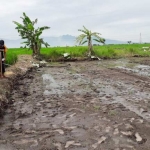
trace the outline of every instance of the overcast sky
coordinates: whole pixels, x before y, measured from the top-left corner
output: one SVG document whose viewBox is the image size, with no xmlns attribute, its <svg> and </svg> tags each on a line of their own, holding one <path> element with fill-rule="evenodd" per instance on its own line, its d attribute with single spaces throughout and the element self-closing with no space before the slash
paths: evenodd
<svg viewBox="0 0 150 150">
<path fill-rule="evenodd" d="M 38 18 L 38 26 L 49 26 L 52 28 L 43 33 L 44 36 L 59 36 L 68 34 L 76 36 L 81 33 L 77 30 L 82 28 L 84 24 L 89 30 L 101 33 L 103 38 L 112 39 L 125 41 L 132 40 L 130 41 L 140 42 L 140 32 L 141 34 L 142 42 L 150 42 L 150 0 L 23 0 L 1 0 L 0 17 L 1 22 L 0 25 L 0 38 L 12 39 L 16 39 L 20 38 L 16 29 L 15 31 L 15 26 L 12 21 L 17 21 L 21 23 L 22 20 L 20 18 L 24 12 L 33 20 Z"/>
</svg>

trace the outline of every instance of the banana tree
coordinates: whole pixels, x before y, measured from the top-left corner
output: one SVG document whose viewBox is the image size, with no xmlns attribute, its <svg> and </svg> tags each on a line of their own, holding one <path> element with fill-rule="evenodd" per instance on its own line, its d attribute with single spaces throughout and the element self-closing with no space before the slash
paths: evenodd
<svg viewBox="0 0 150 150">
<path fill-rule="evenodd" d="M 105 41 L 107 41 L 103 38 L 100 38 L 96 39 L 92 39 L 95 41 L 99 43 L 105 44 Z"/>
<path fill-rule="evenodd" d="M 82 44 L 88 43 L 88 55 L 90 58 L 93 53 L 93 49 L 92 40 L 96 41 L 97 42 L 105 44 L 103 43 L 105 43 L 105 39 L 100 37 L 101 34 L 97 32 L 92 32 L 89 30 L 84 26 L 82 27 L 85 29 L 79 29 L 78 31 L 82 32 L 83 33 L 76 38 L 76 42 L 80 44 L 78 45 L 84 45 Z M 95 37 L 95 39 L 92 38 Z"/>
<path fill-rule="evenodd" d="M 40 56 L 41 45 L 43 45 L 47 47 L 50 46 L 47 42 L 44 42 L 43 38 L 40 38 L 41 34 L 42 36 L 43 31 L 50 28 L 50 27 L 47 26 L 39 27 L 36 29 L 34 26 L 37 22 L 39 20 L 35 19 L 35 21 L 31 21 L 31 19 L 24 13 L 23 12 L 23 17 L 20 18 L 23 20 L 23 24 L 21 24 L 15 21 L 12 22 L 18 26 L 14 29 L 17 29 L 22 39 L 26 39 L 27 40 L 22 43 L 23 44 L 25 45 L 24 48 L 30 48 L 33 52 L 33 56 Z"/>
</svg>

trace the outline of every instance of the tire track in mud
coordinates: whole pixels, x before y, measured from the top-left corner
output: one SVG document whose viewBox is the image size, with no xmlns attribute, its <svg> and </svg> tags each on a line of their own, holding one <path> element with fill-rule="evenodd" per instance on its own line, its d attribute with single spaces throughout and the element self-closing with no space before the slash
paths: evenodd
<svg viewBox="0 0 150 150">
<path fill-rule="evenodd" d="M 131 76 L 101 67 L 98 67 L 97 62 L 90 62 L 90 64 L 84 63 L 70 63 L 70 66 L 66 67 L 41 68 L 36 72 L 26 75 L 23 79 L 19 81 L 10 98 L 15 102 L 7 111 L 0 128 L 0 149 L 9 150 L 23 149 L 42 150 L 56 150 L 54 149 L 63 150 L 65 149 L 70 150 L 88 150 L 111 149 L 118 150 L 125 149 L 148 150 L 150 141 L 150 134 L 149 123 L 128 109 L 128 107 L 124 104 L 127 100 L 129 104 L 136 105 L 136 108 L 141 105 L 146 107 L 146 103 L 141 103 L 144 98 L 147 102 L 149 98 L 145 99 L 145 93 L 143 96 L 140 94 L 135 95 L 134 91 L 139 91 L 143 88 L 145 84 Z M 141 86 L 136 87 L 140 82 Z M 138 103 L 135 102 L 136 97 Z"/>
<path fill-rule="evenodd" d="M 105 72 L 108 76 L 106 77 L 111 78 L 113 74 L 113 78 L 111 82 L 112 84 L 110 85 L 114 86 L 119 92 L 119 90 L 121 87 L 123 91 L 122 95 L 118 95 L 116 96 L 114 101 L 110 102 L 111 103 L 119 103 L 121 104 L 131 111 L 132 111 L 144 119 L 145 119 L 150 122 L 150 108 L 149 110 L 150 96 L 149 92 L 150 88 L 150 79 L 147 77 L 139 76 L 135 74 L 126 72 L 125 70 L 110 68 L 112 69 L 109 69 L 108 68 L 108 72 L 112 72 L 110 73 L 106 73 L 107 71 Z M 116 82 L 122 82 L 121 84 Z"/>
</svg>

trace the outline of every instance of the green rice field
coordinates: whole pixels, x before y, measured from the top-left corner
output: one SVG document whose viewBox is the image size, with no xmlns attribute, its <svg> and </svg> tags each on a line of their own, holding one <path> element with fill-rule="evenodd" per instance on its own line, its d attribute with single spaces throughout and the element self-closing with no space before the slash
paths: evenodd
<svg viewBox="0 0 150 150">
<path fill-rule="evenodd" d="M 94 54 L 100 58 L 105 59 L 121 58 L 137 56 L 142 57 L 149 57 L 150 55 L 150 50 L 148 49 L 144 50 L 143 47 L 150 47 L 150 44 L 119 44 L 117 45 L 109 45 L 97 46 L 93 46 L 94 52 Z M 87 52 L 88 47 L 86 46 L 73 46 L 71 47 L 56 47 L 42 48 L 41 51 L 43 58 L 48 60 L 50 59 L 54 61 L 57 61 L 58 58 L 62 57 L 62 54 L 65 53 L 70 53 L 70 54 L 72 58 L 77 57 L 85 57 Z M 19 48 L 9 48 L 7 54 L 7 58 L 6 63 L 8 64 L 12 64 L 16 62 L 17 60 L 17 56 L 23 54 L 27 54 L 31 55 L 32 53 L 32 51 L 27 49 Z"/>
</svg>

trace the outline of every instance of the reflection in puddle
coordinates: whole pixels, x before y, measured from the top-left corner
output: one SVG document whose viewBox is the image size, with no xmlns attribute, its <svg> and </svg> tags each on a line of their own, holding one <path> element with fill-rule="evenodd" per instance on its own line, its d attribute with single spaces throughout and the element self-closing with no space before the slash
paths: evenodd
<svg viewBox="0 0 150 150">
<path fill-rule="evenodd" d="M 100 64 L 103 66 L 109 68 L 116 68 L 124 70 L 130 73 L 131 73 L 131 72 L 141 76 L 150 76 L 150 66 L 146 65 L 143 65 L 135 63 L 130 63 L 129 60 L 125 59 L 118 59 L 120 60 L 112 61 L 108 61 Z"/>
<path fill-rule="evenodd" d="M 51 85 L 57 87 L 58 86 L 56 82 L 53 77 L 49 74 L 45 74 L 41 76 L 43 77 L 43 83 L 46 84 L 51 83 L 49 84 L 53 84 Z"/>
<path fill-rule="evenodd" d="M 60 87 L 56 82 L 53 77 L 49 74 L 44 74 L 42 75 L 43 81 L 43 82 L 46 86 L 44 93 L 44 95 L 55 94 L 57 93 L 56 88 L 59 88 Z"/>
</svg>

